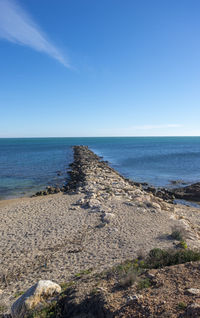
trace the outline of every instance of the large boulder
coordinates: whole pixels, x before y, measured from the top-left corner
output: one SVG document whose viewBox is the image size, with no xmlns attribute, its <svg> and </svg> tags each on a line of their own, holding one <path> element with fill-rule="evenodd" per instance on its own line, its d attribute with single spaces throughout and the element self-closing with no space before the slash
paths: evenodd
<svg viewBox="0 0 200 318">
<path fill-rule="evenodd" d="M 28 313 L 33 309 L 41 302 L 45 299 L 61 292 L 61 287 L 57 284 L 51 281 L 47 280 L 41 280 L 29 289 L 19 298 L 14 302 L 11 308 L 11 312 L 12 318 L 23 318 L 27 317 Z"/>
</svg>

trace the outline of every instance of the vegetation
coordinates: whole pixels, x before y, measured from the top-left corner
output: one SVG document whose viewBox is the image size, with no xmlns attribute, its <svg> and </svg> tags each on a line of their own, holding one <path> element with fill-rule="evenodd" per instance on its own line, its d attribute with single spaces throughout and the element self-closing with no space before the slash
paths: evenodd
<svg viewBox="0 0 200 318">
<path fill-rule="evenodd" d="M 132 285 L 137 281 L 138 277 L 138 272 L 134 270 L 135 271 L 130 271 L 122 277 L 119 283 L 120 286 L 124 288 L 128 287 Z"/>
<path fill-rule="evenodd" d="M 52 302 L 50 305 L 46 306 L 40 310 L 36 311 L 33 312 L 29 314 L 28 318 L 56 318 L 59 314 L 59 308 L 56 302 Z"/>
<path fill-rule="evenodd" d="M 69 281 L 71 282 L 64 282 L 60 284 L 60 286 L 62 290 L 63 291 L 67 289 L 68 288 L 69 288 L 75 284 L 75 282 L 73 281 Z"/>
<path fill-rule="evenodd" d="M 126 288 L 132 285 L 137 282 L 140 284 L 140 280 L 139 276 L 144 272 L 145 268 L 145 262 L 142 260 L 136 259 L 132 261 L 129 260 L 115 267 L 114 268 L 113 270 L 116 275 L 118 278 L 119 283 L 118 285 L 123 288 Z M 142 281 L 139 289 L 144 288 L 146 287 L 142 287 L 143 283 Z"/>
<path fill-rule="evenodd" d="M 146 288 L 149 288 L 151 286 L 151 282 L 149 278 L 144 278 L 146 279 L 143 279 L 139 281 L 137 286 L 139 290 Z"/>
<path fill-rule="evenodd" d="M 187 249 L 187 244 L 183 241 L 181 241 L 180 244 L 181 249 L 177 250 L 164 250 L 157 248 L 151 250 L 148 255 L 144 260 L 140 260 L 136 259 L 133 261 L 127 261 L 121 264 L 114 268 L 114 272 L 118 275 L 119 285 L 125 288 L 130 286 L 137 282 L 138 282 L 138 289 L 146 288 L 150 287 L 150 282 L 148 279 L 140 280 L 139 277 L 147 269 L 156 269 L 161 268 L 165 266 L 169 266 L 181 264 L 192 261 L 196 261 L 200 260 L 200 252 Z"/>
<path fill-rule="evenodd" d="M 146 268 L 160 268 L 166 266 L 170 266 L 174 265 L 181 264 L 192 261 L 199 261 L 200 259 L 200 252 L 186 249 L 176 250 L 163 250 L 158 248 L 154 248 L 156 249 L 151 250 L 146 260 Z"/>
<path fill-rule="evenodd" d="M 187 304 L 183 302 L 180 302 L 178 305 L 178 309 L 183 310 L 187 307 Z"/>
<path fill-rule="evenodd" d="M 187 249 L 187 243 L 185 241 L 181 241 L 178 246 L 181 248 L 186 249 Z"/>
<path fill-rule="evenodd" d="M 81 277 L 85 275 L 89 275 L 93 270 L 91 267 L 90 269 L 84 270 L 76 274 L 75 273 L 75 277 Z"/>
<path fill-rule="evenodd" d="M 185 228 L 184 228 L 180 226 L 174 226 L 172 229 L 171 237 L 175 240 L 181 241 L 185 241 L 186 236 L 186 232 Z"/>
</svg>

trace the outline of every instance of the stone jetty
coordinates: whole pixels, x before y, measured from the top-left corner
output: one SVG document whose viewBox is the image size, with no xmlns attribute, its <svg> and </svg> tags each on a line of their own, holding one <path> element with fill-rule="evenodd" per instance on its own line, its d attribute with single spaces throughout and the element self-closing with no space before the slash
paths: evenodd
<svg viewBox="0 0 200 318">
<path fill-rule="evenodd" d="M 70 165 L 70 170 L 68 173 L 69 177 L 66 184 L 64 184 L 60 187 L 49 186 L 44 190 L 36 192 L 33 196 L 42 196 L 52 194 L 56 194 L 60 192 L 73 192 L 80 193 L 85 192 L 94 199 L 101 191 L 101 196 L 105 198 L 113 195 L 130 197 L 134 193 L 129 193 L 135 189 L 142 190 L 146 193 L 154 196 L 153 198 L 157 197 L 156 203 L 164 202 L 174 204 L 174 199 L 183 199 L 191 201 L 196 201 L 200 202 L 200 183 L 193 184 L 189 186 L 170 189 L 164 188 L 158 188 L 151 186 L 147 183 L 142 183 L 136 182 L 124 177 L 108 165 L 108 162 L 103 160 L 88 148 L 88 146 L 73 146 L 74 154 L 74 161 Z M 56 172 L 59 176 L 60 171 Z M 173 181 L 174 185 L 177 182 Z"/>
<path fill-rule="evenodd" d="M 73 146 L 74 154 L 74 162 L 70 165 L 71 171 L 69 171 L 70 180 L 67 187 L 67 191 L 73 191 L 78 194 L 84 193 L 85 197 L 79 200 L 78 204 L 96 210 L 102 211 L 105 202 L 114 198 L 125 198 L 129 203 L 133 202 L 145 206 L 154 211 L 168 210 L 171 209 L 171 205 L 170 205 L 154 195 L 143 190 L 141 185 L 121 176 L 119 173 L 109 166 L 107 162 L 95 154 L 86 146 Z"/>
</svg>

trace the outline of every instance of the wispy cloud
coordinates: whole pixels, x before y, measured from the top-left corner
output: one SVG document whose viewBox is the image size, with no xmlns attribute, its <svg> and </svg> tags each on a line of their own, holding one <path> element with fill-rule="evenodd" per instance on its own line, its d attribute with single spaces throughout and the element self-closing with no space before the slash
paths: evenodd
<svg viewBox="0 0 200 318">
<path fill-rule="evenodd" d="M 0 0 L 0 37 L 14 43 L 27 46 L 33 49 L 47 54 L 61 63 L 66 67 L 70 67 L 69 63 L 63 55 L 56 46 L 51 43 L 47 38 L 47 37 L 33 21 L 27 13 L 18 5 L 12 0 Z"/>
<path fill-rule="evenodd" d="M 159 129 L 172 128 L 176 128 L 183 127 L 179 124 L 164 124 L 162 125 L 149 125 L 133 126 L 132 129 L 135 130 L 148 130 Z"/>
</svg>

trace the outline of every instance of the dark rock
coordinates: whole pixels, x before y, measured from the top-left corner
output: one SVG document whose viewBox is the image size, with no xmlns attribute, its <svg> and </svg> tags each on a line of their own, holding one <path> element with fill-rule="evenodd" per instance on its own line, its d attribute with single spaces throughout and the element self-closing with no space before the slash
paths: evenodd
<svg viewBox="0 0 200 318">
<path fill-rule="evenodd" d="M 173 188 L 172 192 L 177 199 L 182 199 L 190 201 L 195 201 L 200 202 L 200 182 L 194 184 L 192 184 L 188 186 L 174 189 Z"/>
<path fill-rule="evenodd" d="M 182 180 L 170 180 L 170 182 L 172 185 L 176 185 L 181 184 L 182 185 L 186 185 L 187 183 Z"/>
<path fill-rule="evenodd" d="M 186 310 L 186 313 L 185 317 L 189 317 L 193 318 L 197 317 L 198 318 L 200 317 L 200 304 L 196 303 L 193 303 L 189 305 Z"/>
<path fill-rule="evenodd" d="M 39 196 L 43 195 L 42 191 L 37 191 L 39 192 L 35 192 L 37 193 L 34 195 Z"/>
<path fill-rule="evenodd" d="M 145 190 L 148 192 L 150 192 L 155 195 L 156 191 L 156 188 L 152 187 L 147 187 Z"/>
<path fill-rule="evenodd" d="M 56 187 L 54 191 L 54 193 L 59 193 L 60 192 L 60 188 L 58 187 Z"/>
<path fill-rule="evenodd" d="M 50 186 L 46 188 L 48 189 L 47 190 L 48 194 L 53 194 L 55 189 L 55 188 Z"/>
</svg>

